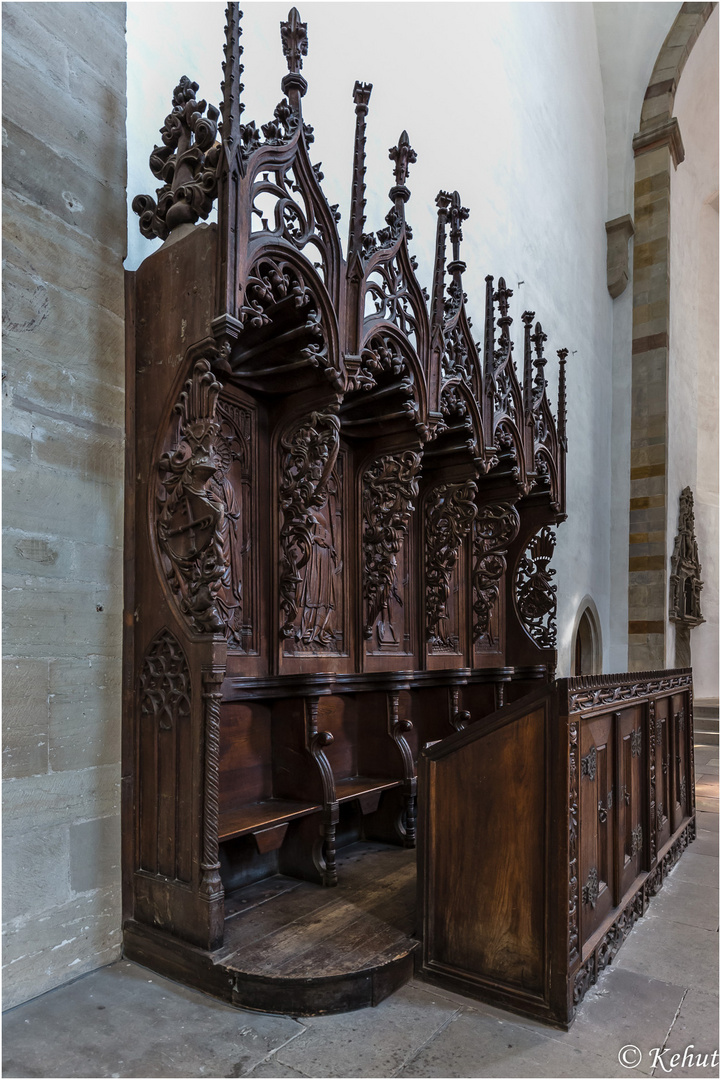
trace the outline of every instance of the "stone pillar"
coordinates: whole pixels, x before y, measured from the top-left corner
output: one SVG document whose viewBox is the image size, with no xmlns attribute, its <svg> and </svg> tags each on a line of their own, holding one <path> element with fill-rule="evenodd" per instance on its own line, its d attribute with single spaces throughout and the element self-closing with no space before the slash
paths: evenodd
<svg viewBox="0 0 721 1080">
<path fill-rule="evenodd" d="M 629 539 L 629 671 L 664 667 L 668 554 L 666 539 L 667 469 L 667 379 L 669 346 L 670 170 L 683 160 L 683 147 L 676 119 L 643 129 L 634 139 L 635 181 L 634 297 L 633 302 L 630 532 Z"/>
</svg>

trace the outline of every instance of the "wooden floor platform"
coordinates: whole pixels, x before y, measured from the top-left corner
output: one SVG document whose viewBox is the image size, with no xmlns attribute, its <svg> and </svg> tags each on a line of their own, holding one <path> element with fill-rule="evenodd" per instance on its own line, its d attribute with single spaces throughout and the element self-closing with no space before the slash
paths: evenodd
<svg viewBox="0 0 721 1080">
<path fill-rule="evenodd" d="M 415 851 L 375 842 L 358 842 L 341 851 L 338 858 L 339 885 L 329 889 L 280 874 L 226 895 L 225 941 L 216 953 L 206 953 L 136 923 L 126 928 L 126 956 L 163 973 L 200 987 L 240 1007 L 299 1016 L 341 1012 L 376 1004 L 412 977 L 418 942 L 415 938 L 416 864 Z"/>
</svg>

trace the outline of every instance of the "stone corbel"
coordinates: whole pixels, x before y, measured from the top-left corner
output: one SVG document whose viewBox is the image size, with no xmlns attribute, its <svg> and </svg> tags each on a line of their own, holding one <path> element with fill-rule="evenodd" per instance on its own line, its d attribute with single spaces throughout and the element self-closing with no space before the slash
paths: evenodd
<svg viewBox="0 0 721 1080">
<path fill-rule="evenodd" d="M 641 129 L 634 137 L 632 145 L 635 157 L 643 153 L 652 151 L 667 145 L 675 168 L 684 161 L 685 152 L 677 118 L 672 117 L 655 124 L 642 122 Z"/>
<path fill-rule="evenodd" d="M 607 241 L 607 286 L 611 297 L 615 299 L 623 293 L 628 282 L 629 270 L 628 241 L 634 234 L 634 225 L 631 217 L 627 214 L 612 220 L 606 223 Z"/>
</svg>

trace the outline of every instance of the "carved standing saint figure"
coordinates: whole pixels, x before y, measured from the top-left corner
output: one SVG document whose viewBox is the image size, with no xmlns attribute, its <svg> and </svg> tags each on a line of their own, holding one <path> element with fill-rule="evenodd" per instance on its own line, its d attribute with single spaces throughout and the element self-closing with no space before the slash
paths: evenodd
<svg viewBox="0 0 721 1080">
<path fill-rule="evenodd" d="M 337 487 L 333 474 L 338 455 L 340 423 L 335 412 L 313 412 L 283 438 L 281 445 L 284 452 L 280 489 L 282 519 L 280 541 L 281 552 L 280 605 L 285 618 L 280 633 L 306 647 L 335 648 L 337 641 L 336 611 L 337 603 L 336 581 L 343 569 L 335 538 L 334 511 Z"/>
</svg>

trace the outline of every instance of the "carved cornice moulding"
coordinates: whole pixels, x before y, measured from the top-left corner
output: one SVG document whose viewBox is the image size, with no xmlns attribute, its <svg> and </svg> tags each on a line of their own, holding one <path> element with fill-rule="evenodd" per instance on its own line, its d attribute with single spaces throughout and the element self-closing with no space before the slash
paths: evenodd
<svg viewBox="0 0 721 1080">
<path fill-rule="evenodd" d="M 632 145 L 635 157 L 663 146 L 668 146 L 675 169 L 685 159 L 685 152 L 677 118 L 673 117 L 660 124 L 643 129 L 634 136 Z"/>
<path fill-rule="evenodd" d="M 568 714 L 572 714 L 630 700 L 642 699 L 659 692 L 690 688 L 692 684 L 692 669 L 677 669 L 660 672 L 656 671 L 635 673 L 631 678 L 627 675 L 582 676 L 566 680 L 568 695 Z"/>
</svg>

